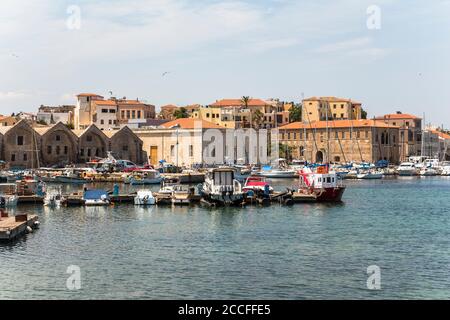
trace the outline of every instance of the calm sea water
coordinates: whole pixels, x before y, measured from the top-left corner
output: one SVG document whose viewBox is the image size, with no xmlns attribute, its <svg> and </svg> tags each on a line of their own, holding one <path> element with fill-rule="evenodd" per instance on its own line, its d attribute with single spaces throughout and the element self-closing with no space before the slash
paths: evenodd
<svg viewBox="0 0 450 320">
<path fill-rule="evenodd" d="M 0 244 L 0 299 L 281 299 L 411 299 L 450 299 L 450 178 L 403 178 L 379 181 L 349 182 L 342 205 L 309 204 L 305 205 L 212 209 L 199 207 L 183 208 L 136 208 L 130 205 L 111 208 L 73 208 L 54 210 L 37 206 L 18 207 L 20 212 L 36 213 L 40 216 L 41 228 L 12 244 Z M 81 289 L 76 292 L 66 289 L 67 269 L 71 264 L 81 268 Z M 381 291 L 367 290 L 367 266 L 376 265 L 381 268 Z M 290 185 L 295 182 L 276 182 L 279 189 L 281 183 Z"/>
</svg>

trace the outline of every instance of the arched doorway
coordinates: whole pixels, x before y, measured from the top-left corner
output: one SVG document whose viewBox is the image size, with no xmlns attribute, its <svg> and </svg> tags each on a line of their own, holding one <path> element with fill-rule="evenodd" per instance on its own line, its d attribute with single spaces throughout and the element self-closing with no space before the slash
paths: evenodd
<svg viewBox="0 0 450 320">
<path fill-rule="evenodd" d="M 316 154 L 316 163 L 323 163 L 324 157 L 324 155 L 322 151 L 318 151 Z"/>
</svg>

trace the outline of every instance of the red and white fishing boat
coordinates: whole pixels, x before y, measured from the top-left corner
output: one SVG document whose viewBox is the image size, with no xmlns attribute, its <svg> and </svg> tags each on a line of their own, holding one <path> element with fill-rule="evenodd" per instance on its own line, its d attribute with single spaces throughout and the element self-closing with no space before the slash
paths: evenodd
<svg viewBox="0 0 450 320">
<path fill-rule="evenodd" d="M 305 168 L 299 171 L 299 178 L 300 184 L 298 190 L 292 194 L 295 202 L 340 202 L 346 188 L 343 184 L 341 179 L 335 172 L 331 173 L 328 166 L 319 166 L 315 172 L 309 168 Z"/>
<path fill-rule="evenodd" d="M 273 189 L 268 182 L 267 182 L 265 177 L 259 176 L 251 176 L 246 179 L 246 181 L 242 191 L 246 192 L 250 191 L 257 192 L 265 192 L 267 189 L 270 193 L 273 192 Z"/>
</svg>

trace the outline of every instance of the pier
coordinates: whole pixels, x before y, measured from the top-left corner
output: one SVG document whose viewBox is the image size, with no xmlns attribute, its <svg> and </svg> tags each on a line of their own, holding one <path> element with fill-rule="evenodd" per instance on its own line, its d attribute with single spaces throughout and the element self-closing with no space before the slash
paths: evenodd
<svg viewBox="0 0 450 320">
<path fill-rule="evenodd" d="M 0 218 L 0 241 L 10 241 L 19 237 L 29 232 L 38 227 L 39 223 L 37 215 L 29 215 L 25 214 L 13 216 L 10 217 L 5 211 L 1 211 Z"/>
</svg>

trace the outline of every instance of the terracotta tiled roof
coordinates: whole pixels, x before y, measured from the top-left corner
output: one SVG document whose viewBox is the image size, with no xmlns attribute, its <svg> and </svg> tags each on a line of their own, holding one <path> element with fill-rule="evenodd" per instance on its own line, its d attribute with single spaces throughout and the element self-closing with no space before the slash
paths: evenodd
<svg viewBox="0 0 450 320">
<path fill-rule="evenodd" d="M 96 100 L 92 102 L 96 104 L 96 105 L 103 106 L 116 106 L 117 104 L 117 102 L 112 100 Z"/>
<path fill-rule="evenodd" d="M 192 129 L 196 128 L 196 124 L 199 128 L 200 127 L 200 123 L 203 129 L 222 129 L 224 128 L 218 125 L 204 120 L 200 120 L 191 118 L 181 118 L 183 119 L 178 119 L 162 124 L 163 127 L 170 128 L 179 125 L 181 129 Z"/>
<path fill-rule="evenodd" d="M 386 114 L 388 115 L 381 116 L 374 118 L 377 120 L 400 120 L 404 119 L 407 120 L 416 119 L 420 119 L 419 117 L 409 114 Z"/>
<path fill-rule="evenodd" d="M 450 140 L 450 135 L 440 131 L 434 130 L 429 131 L 437 135 L 441 138 L 446 140 Z"/>
<path fill-rule="evenodd" d="M 338 102 L 351 102 L 354 104 L 361 104 L 361 103 L 350 99 L 344 98 L 335 97 L 331 96 L 332 97 L 312 97 L 302 100 L 305 101 L 319 101 Z"/>
<path fill-rule="evenodd" d="M 338 120 L 334 121 L 320 121 L 312 122 L 311 124 L 307 123 L 297 122 L 288 124 L 284 126 L 277 128 L 281 130 L 312 128 L 315 129 L 323 129 L 327 127 L 327 122 L 329 128 L 348 128 L 355 127 L 353 128 L 362 127 L 366 127 L 389 128 L 400 128 L 396 126 L 389 125 L 381 121 L 371 120 Z"/>
<path fill-rule="evenodd" d="M 211 106 L 216 107 L 238 106 L 245 106 L 244 102 L 240 99 L 224 99 L 220 100 L 215 102 L 216 103 L 211 104 Z M 250 99 L 248 103 L 249 108 L 250 107 L 263 106 L 269 105 L 268 103 L 260 99 Z"/>
</svg>

